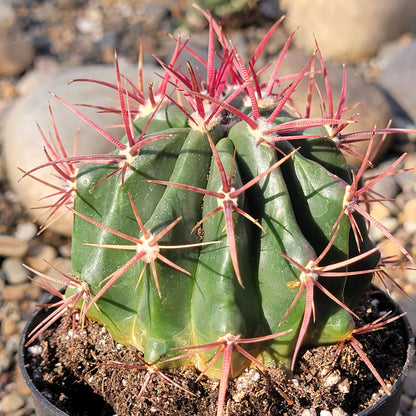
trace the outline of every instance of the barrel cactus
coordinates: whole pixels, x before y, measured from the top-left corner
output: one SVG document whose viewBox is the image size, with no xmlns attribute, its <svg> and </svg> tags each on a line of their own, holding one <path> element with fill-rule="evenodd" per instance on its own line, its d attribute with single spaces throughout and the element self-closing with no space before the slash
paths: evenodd
<svg viewBox="0 0 416 416">
<path fill-rule="evenodd" d="M 300 81 L 307 78 L 313 90 L 315 72 L 310 68 L 315 61 L 320 62 L 327 82 L 325 66 L 319 48 L 299 73 L 289 78 L 287 85 L 278 76 L 280 64 L 290 43 L 290 37 L 265 82 L 259 80 L 264 69 L 255 69 L 257 59 L 279 23 L 273 26 L 258 47 L 250 61 L 246 63 L 215 21 L 205 12 L 210 25 L 207 58 L 191 52 L 203 71 L 195 65 L 180 66 L 181 53 L 190 51 L 186 41 L 179 37 L 170 63 L 160 62 L 164 72 L 158 89 L 138 87 L 121 75 L 116 59 L 117 82 L 113 85 L 91 80 L 76 80 L 98 82 L 118 92 L 120 108 L 107 110 L 120 112 L 125 131 L 124 139 L 117 140 L 60 97 L 56 98 L 116 146 L 109 155 L 68 156 L 62 146 L 57 129 L 53 138 L 44 135 L 48 162 L 24 174 L 36 178 L 36 169 L 51 167 L 60 174 L 63 181 L 44 228 L 62 210 L 74 216 L 72 247 L 73 272 L 66 283 L 67 289 L 52 314 L 33 331 L 32 339 L 62 315 L 80 310 L 82 319 L 88 317 L 103 323 L 117 342 L 143 351 L 145 362 L 162 369 L 192 364 L 205 376 L 220 379 L 218 415 L 223 413 L 228 378 L 237 376 L 253 363 L 265 369 L 275 365 L 292 372 L 301 346 L 338 343 L 353 338 L 355 328 L 353 307 L 370 283 L 373 273 L 389 269 L 368 234 L 369 225 L 376 226 L 413 262 L 409 254 L 369 212 L 369 204 L 380 198 L 371 194 L 371 187 L 384 177 L 397 173 L 401 158 L 382 174 L 368 181 L 362 177 L 374 158 L 374 135 L 395 132 L 391 129 L 344 134 L 343 129 L 355 120 L 344 117 L 344 95 L 338 108 L 334 109 L 329 81 L 320 97 L 327 97 L 326 114 L 320 118 L 310 118 L 308 111 L 302 116 L 290 106 L 290 98 Z M 343 154 L 356 137 L 368 140 L 369 145 L 359 170 L 350 169 Z M 43 285 L 51 290 L 47 276 L 41 274 Z"/>
</svg>

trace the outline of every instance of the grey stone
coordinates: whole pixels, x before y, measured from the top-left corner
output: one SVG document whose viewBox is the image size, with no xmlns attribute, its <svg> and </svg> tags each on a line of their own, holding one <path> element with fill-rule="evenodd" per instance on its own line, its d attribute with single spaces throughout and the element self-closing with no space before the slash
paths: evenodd
<svg viewBox="0 0 416 416">
<path fill-rule="evenodd" d="M 9 349 L 3 348 L 5 349 L 0 350 L 0 373 L 1 373 L 9 368 L 11 364 L 13 359 L 13 355 L 11 351 Z M 0 410 L 1 410 L 3 406 L 2 402 L 0 402 Z"/>
<path fill-rule="evenodd" d="M 399 185 L 396 180 L 397 179 L 397 175 L 395 176 L 387 176 L 373 186 L 371 190 L 382 195 L 386 198 L 393 199 L 400 193 L 400 189 Z M 374 168 L 367 171 L 367 176 L 374 177 L 380 175 L 390 167 L 394 163 L 395 159 L 387 159 L 382 162 Z M 402 166 L 398 166 L 398 169 L 402 168 Z"/>
<path fill-rule="evenodd" d="M 416 416 L 416 406 L 415 406 L 409 411 L 408 416 Z"/>
<path fill-rule="evenodd" d="M 403 394 L 400 399 L 399 410 L 400 411 L 402 415 L 408 415 L 409 408 L 410 409 L 411 409 L 413 401 L 413 398 L 405 394 Z"/>
<path fill-rule="evenodd" d="M 35 224 L 32 222 L 23 222 L 25 223 L 21 223 L 17 224 L 15 232 L 14 231 L 14 236 L 20 240 L 28 242 L 32 240 L 35 236 L 37 232 L 37 228 Z"/>
<path fill-rule="evenodd" d="M 406 297 L 403 296 L 398 299 L 397 300 L 399 304 L 403 311 L 406 311 L 407 315 L 407 317 L 412 328 L 413 333 L 415 333 L 416 329 L 416 295 L 412 294 L 414 295 L 411 295 L 411 300 L 410 300 Z"/>
<path fill-rule="evenodd" d="M 348 0 L 316 0 L 312 2 L 308 0 L 281 0 L 280 4 L 283 10 L 288 13 L 284 23 L 288 31 L 292 31 L 299 27 L 294 40 L 296 45 L 312 53 L 315 49 L 315 35 L 325 58 L 343 62 L 357 62 L 375 55 L 380 46 L 387 41 L 395 39 L 405 32 L 414 30 L 414 21 L 416 17 L 416 2 L 412 0 Z"/>
<path fill-rule="evenodd" d="M 6 279 L 9 284 L 17 285 L 26 282 L 27 280 L 28 271 L 23 267 L 21 259 L 16 258 L 12 257 L 8 257 L 3 261 L 2 266 L 3 271 L 6 275 Z"/>
<path fill-rule="evenodd" d="M 405 46 L 398 48 L 395 52 L 390 55 L 389 59 L 385 59 L 378 78 L 379 83 L 388 93 L 405 111 L 412 120 L 416 123 L 416 92 L 413 87 L 416 83 L 416 73 L 415 69 L 416 63 L 416 39 L 414 41 Z"/>
<path fill-rule="evenodd" d="M 416 397 L 416 368 L 410 368 L 406 379 L 405 380 L 403 385 L 404 393 L 412 397 Z"/>
</svg>

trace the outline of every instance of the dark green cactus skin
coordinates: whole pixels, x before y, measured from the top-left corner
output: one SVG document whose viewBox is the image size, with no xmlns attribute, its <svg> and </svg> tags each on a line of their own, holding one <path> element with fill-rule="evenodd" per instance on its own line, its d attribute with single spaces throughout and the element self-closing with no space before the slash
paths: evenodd
<svg viewBox="0 0 416 416">
<path fill-rule="evenodd" d="M 152 179 L 196 186 L 217 192 L 222 185 L 206 134 L 190 129 L 186 118 L 172 103 L 160 109 L 149 125 L 148 132 L 171 133 L 169 137 L 157 141 L 143 148 L 126 174 L 123 187 L 120 172 L 93 186 L 118 167 L 113 165 L 84 164 L 78 175 L 75 210 L 92 219 L 131 236 L 141 237 L 127 193 L 131 194 L 146 229 L 155 234 L 181 216 L 181 221 L 159 241 L 161 246 L 217 241 L 212 245 L 163 251 L 164 255 L 191 274 L 186 274 L 156 260 L 156 268 L 161 294 L 160 298 L 149 266 L 137 286 L 143 263 L 139 260 L 112 285 L 89 311 L 89 316 L 102 322 L 118 342 L 136 347 L 144 352 L 146 361 L 156 364 L 179 353 L 171 348 L 183 348 L 211 343 L 228 334 L 251 338 L 291 329 L 290 333 L 269 342 L 249 344 L 247 351 L 269 363 L 273 361 L 285 368 L 289 367 L 305 308 L 304 293 L 285 319 L 281 321 L 297 293 L 300 270 L 279 253 L 283 253 L 304 266 L 316 259 L 329 242 L 332 228 L 341 212 L 346 187 L 351 180 L 345 159 L 335 145 L 326 138 L 276 142 L 277 150 L 266 144 L 257 145 L 245 122 L 239 121 L 229 130 L 220 123 L 210 133 L 215 143 L 226 173 L 232 172 L 232 184 L 236 189 L 267 169 L 275 162 L 299 146 L 299 150 L 288 160 L 239 196 L 238 205 L 260 223 L 264 231 L 238 213 L 233 212 L 233 224 L 243 287 L 238 283 L 233 266 L 225 229 L 224 213 L 220 211 L 203 222 L 198 232 L 190 233 L 198 221 L 218 206 L 216 198 L 186 189 L 143 181 Z M 89 284 L 93 295 L 102 287 L 102 281 L 132 258 L 132 251 L 85 245 L 90 244 L 127 244 L 124 240 L 80 218 L 75 216 L 72 252 L 74 274 Z M 352 315 L 318 290 L 314 291 L 316 318 L 309 326 L 306 343 L 318 344 L 335 342 L 343 338 L 353 327 Z M 357 253 L 348 218 L 345 214 L 339 223 L 339 230 L 333 245 L 320 265 L 339 262 Z M 360 294 L 350 289 L 358 280 L 360 293 L 369 285 L 369 275 L 318 279 L 340 300 L 351 306 Z M 189 359 L 202 371 L 216 351 L 207 351 Z M 236 375 L 250 364 L 248 359 L 236 353 L 233 357 L 233 370 Z M 361 270 L 372 268 L 378 260 L 376 254 L 360 264 Z M 221 370 L 221 359 L 207 373 L 217 378 Z M 372 245 L 362 225 L 363 247 L 368 250 Z M 138 118 L 134 124 L 138 131 L 145 125 L 145 120 Z M 186 358 L 163 365 L 183 365 Z"/>
<path fill-rule="evenodd" d="M 191 302 L 191 315 L 193 331 L 193 342 L 197 345 L 210 343 L 227 334 L 242 334 L 248 338 L 264 334 L 265 325 L 257 295 L 256 281 L 252 278 L 253 274 L 253 231 L 251 226 L 247 227 L 247 220 L 237 213 L 233 213 L 233 218 L 237 249 L 239 254 L 239 260 L 244 288 L 240 286 L 235 275 L 224 229 L 225 225 L 223 214 L 219 213 L 209 218 L 204 224 L 204 241 L 220 240 L 220 244 L 204 247 L 201 251 L 194 279 L 194 286 Z M 234 146 L 228 138 L 222 138 L 216 146 L 227 173 L 233 164 Z M 206 188 L 216 191 L 222 187 L 214 162 L 210 170 L 210 177 Z M 217 201 L 212 197 L 206 197 L 204 203 L 203 216 L 217 207 Z M 236 367 L 234 371 L 238 374 L 249 363 L 240 356 L 235 358 Z M 232 185 L 237 188 L 243 183 L 236 166 L 234 167 Z M 239 198 L 238 205 L 245 208 L 245 195 Z"/>
<path fill-rule="evenodd" d="M 98 300 L 97 307 L 90 308 L 89 315 L 103 323 L 118 342 L 144 350 L 146 361 L 155 363 L 178 354 L 171 349 L 211 343 L 229 333 L 247 338 L 262 336 L 292 328 L 292 332 L 271 342 L 251 345 L 248 349 L 252 355 L 261 354 L 266 363 L 272 360 L 287 368 L 305 308 L 305 300 L 303 295 L 285 320 L 281 322 L 297 291 L 295 283 L 301 272 L 279 253 L 284 253 L 304 266 L 315 259 L 329 241 L 332 227 L 341 211 L 346 182 L 313 159 L 319 159 L 319 147 L 326 138 L 309 142 L 303 155 L 302 149 L 239 197 L 238 205 L 260 222 L 265 232 L 237 213 L 232 213 L 238 256 L 244 288 L 239 285 L 232 264 L 222 211 L 202 223 L 203 241 L 219 241 L 214 245 L 165 251 L 165 256 L 188 271 L 189 276 L 159 261 L 156 266 L 161 293 L 159 298 L 150 268 L 146 270 L 140 284 L 136 287 L 143 264 L 139 260 Z M 201 187 L 216 191 L 222 186 L 206 135 L 186 127 L 186 120 L 172 104 L 159 110 L 162 114 L 150 122 L 150 131 L 169 131 L 172 135 L 143 148 L 132 166 L 128 169 L 123 186 L 119 172 L 93 187 L 116 167 L 86 164 L 79 172 L 75 210 L 111 228 L 136 237 L 141 235 L 128 198 L 130 192 L 147 230 L 155 234 L 180 216 L 182 220 L 160 241 L 161 246 L 196 243 L 200 241 L 198 233 L 190 233 L 197 222 L 217 206 L 216 198 L 185 189 L 142 181 L 156 179 Z M 89 246 L 85 243 L 126 244 L 122 239 L 80 218 L 75 216 L 72 253 L 74 273 L 89 284 L 93 294 L 98 292 L 104 279 L 132 258 L 131 251 Z M 233 170 L 232 184 L 236 189 L 272 165 L 282 154 L 266 144 L 257 145 L 244 122 L 238 122 L 228 131 L 219 125 L 211 132 L 226 172 Z M 334 342 L 342 338 L 352 327 L 352 318 L 348 312 L 315 289 L 316 321 L 310 325 L 306 342 L 315 344 Z M 348 218 L 343 216 L 335 243 L 323 261 L 332 263 L 345 260 L 354 250 Z M 319 280 L 343 302 L 346 281 L 361 278 L 354 276 L 347 278 L 328 278 Z M 330 146 L 331 162 L 340 161 L 332 170 L 342 173 L 343 178 L 349 178 L 345 160 L 335 146 Z M 236 375 L 250 364 L 246 358 L 235 355 L 233 365 Z M 199 355 L 194 361 L 202 370 L 215 352 L 210 351 Z M 284 141 L 276 145 L 288 154 L 297 143 Z M 211 371 L 211 376 L 218 376 L 221 366 L 219 362 Z M 365 246 L 372 247 L 363 227 Z M 144 121 L 140 119 L 136 123 L 137 129 Z M 168 365 L 182 365 L 183 361 Z"/>
</svg>

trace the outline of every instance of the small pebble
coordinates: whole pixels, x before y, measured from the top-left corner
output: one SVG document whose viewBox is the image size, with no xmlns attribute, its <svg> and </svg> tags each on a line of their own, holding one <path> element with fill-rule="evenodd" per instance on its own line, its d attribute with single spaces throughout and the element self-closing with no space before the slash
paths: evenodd
<svg viewBox="0 0 416 416">
<path fill-rule="evenodd" d="M 40 287 L 30 282 L 16 285 L 6 285 L 3 289 L 1 295 L 3 300 L 7 302 L 8 301 L 20 301 L 26 298 L 35 300 L 39 298 L 41 291 Z"/>
<path fill-rule="evenodd" d="M 94 40 L 98 40 L 101 38 L 103 31 L 101 23 L 95 16 L 83 16 L 78 18 L 77 18 L 75 23 L 77 28 L 82 34 L 86 35 L 90 35 Z"/>
<path fill-rule="evenodd" d="M 13 352 L 9 350 L 11 349 L 5 348 L 1 350 L 0 351 L 0 374 L 9 368 L 13 360 Z M 0 411 L 1 409 L 1 403 L 0 405 Z"/>
<path fill-rule="evenodd" d="M 401 397 L 399 408 L 402 414 L 406 415 L 408 411 L 412 406 L 413 402 L 413 399 L 409 396 L 405 394 L 404 393 Z"/>
<path fill-rule="evenodd" d="M 403 224 L 404 229 L 409 233 L 412 234 L 416 233 L 416 199 L 410 199 L 404 206 L 403 211 L 400 215 L 399 217 Z"/>
<path fill-rule="evenodd" d="M 410 235 L 416 234 L 416 222 L 412 222 L 408 221 L 410 222 L 405 222 L 403 225 L 403 229 Z"/>
<path fill-rule="evenodd" d="M 339 407 L 337 407 L 332 410 L 332 416 L 348 416 L 346 412 L 345 414 L 345 411 Z"/>
<path fill-rule="evenodd" d="M 404 270 L 404 274 L 406 279 L 408 282 L 416 287 L 416 270 L 414 269 L 407 269 L 409 270 Z M 416 384 L 416 379 L 415 382 Z"/>
<path fill-rule="evenodd" d="M 28 255 L 25 260 L 28 265 L 39 272 L 44 273 L 49 269 L 48 263 L 52 263 L 56 256 L 56 252 L 55 248 L 49 245 L 38 244 L 29 250 Z"/>
<path fill-rule="evenodd" d="M 13 236 L 20 240 L 28 242 L 32 240 L 35 237 L 38 230 L 36 225 L 32 222 L 26 222 L 19 224 L 16 226 L 16 230 Z"/>
<path fill-rule="evenodd" d="M 69 275 L 71 275 L 72 271 L 72 264 L 70 259 L 63 258 L 59 257 L 57 257 L 54 261 L 53 263 L 54 267 L 62 273 Z M 62 280 L 64 279 L 62 275 L 55 270 L 50 268 L 46 273 L 49 276 Z M 59 289 L 61 289 L 55 283 L 51 282 L 51 284 Z"/>
<path fill-rule="evenodd" d="M 408 373 L 408 375 L 404 382 L 403 389 L 404 389 L 404 393 L 412 397 L 416 397 L 416 368 L 411 368 Z"/>
<path fill-rule="evenodd" d="M 4 317 L 2 320 L 1 325 L 1 334 L 6 338 L 13 334 L 17 332 L 17 329 L 16 322 L 8 317 Z"/>
<path fill-rule="evenodd" d="M 397 218 L 393 217 L 386 217 L 381 221 L 382 225 L 391 233 L 395 233 L 393 232 L 398 228 L 399 224 L 399 220 Z M 378 242 L 379 241 L 383 240 L 385 237 L 385 233 L 374 226 L 373 225 L 370 229 L 370 235 L 373 240 Z"/>
<path fill-rule="evenodd" d="M 326 387 L 331 387 L 339 383 L 341 379 L 341 377 L 338 371 L 333 371 L 335 372 L 331 372 L 324 378 L 323 383 L 323 385 Z"/>
<path fill-rule="evenodd" d="M 9 75 L 18 75 L 31 66 L 33 60 L 35 51 L 32 43 L 19 32 L 14 32 L 16 33 L 0 37 L 0 76 Z"/>
<path fill-rule="evenodd" d="M 416 407 L 414 407 L 409 411 L 408 416 L 416 416 Z"/>
<path fill-rule="evenodd" d="M 62 257 L 69 258 L 71 255 L 71 245 L 69 244 L 65 244 L 58 247 L 58 252 Z"/>
<path fill-rule="evenodd" d="M 5 395 L 1 401 L 0 402 L 0 411 L 4 412 L 6 415 L 16 411 L 17 410 L 23 407 L 25 403 L 24 401 L 18 394 L 14 393 L 10 393 L 6 395 Z"/>
<path fill-rule="evenodd" d="M 350 384 L 347 378 L 346 378 L 336 386 L 341 393 L 345 394 L 349 393 L 350 389 Z"/>
<path fill-rule="evenodd" d="M 13 257 L 8 257 L 3 261 L 2 265 L 2 269 L 6 276 L 7 282 L 12 285 L 16 285 L 27 282 L 28 271 L 23 267 L 21 259 Z"/>
<path fill-rule="evenodd" d="M 371 204 L 371 209 L 370 211 L 372 216 L 378 221 L 383 222 L 385 218 L 391 217 L 392 213 L 392 212 L 390 208 L 384 204 L 381 203 Z"/>
<path fill-rule="evenodd" d="M 11 236 L 5 235 L 0 235 L 0 256 L 5 257 L 16 257 L 20 258 L 24 257 L 28 249 L 28 245 L 27 242 L 21 240 Z"/>
<path fill-rule="evenodd" d="M 33 356 L 38 356 L 42 353 L 43 349 L 41 345 L 32 345 L 28 347 L 28 352 Z"/>
<path fill-rule="evenodd" d="M 416 199 L 412 199 L 405 204 L 404 209 L 404 220 L 407 221 L 416 222 Z"/>
</svg>

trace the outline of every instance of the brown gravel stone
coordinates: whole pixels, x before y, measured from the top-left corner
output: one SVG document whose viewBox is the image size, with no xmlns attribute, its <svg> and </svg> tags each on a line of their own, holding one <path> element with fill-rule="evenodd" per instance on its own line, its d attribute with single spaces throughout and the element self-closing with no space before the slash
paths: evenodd
<svg viewBox="0 0 416 416">
<path fill-rule="evenodd" d="M 18 301 L 27 298 L 35 300 L 39 298 L 41 291 L 39 287 L 30 283 L 26 283 L 18 285 L 9 285 L 5 286 L 2 292 L 1 296 L 3 300 L 8 301 Z"/>
<path fill-rule="evenodd" d="M 405 204 L 403 212 L 403 222 L 412 222 L 416 223 L 416 199 L 412 199 Z"/>
<path fill-rule="evenodd" d="M 26 253 L 28 249 L 28 246 L 27 242 L 20 240 L 8 235 L 0 235 L 0 256 L 7 257 L 23 257 Z"/>
</svg>

